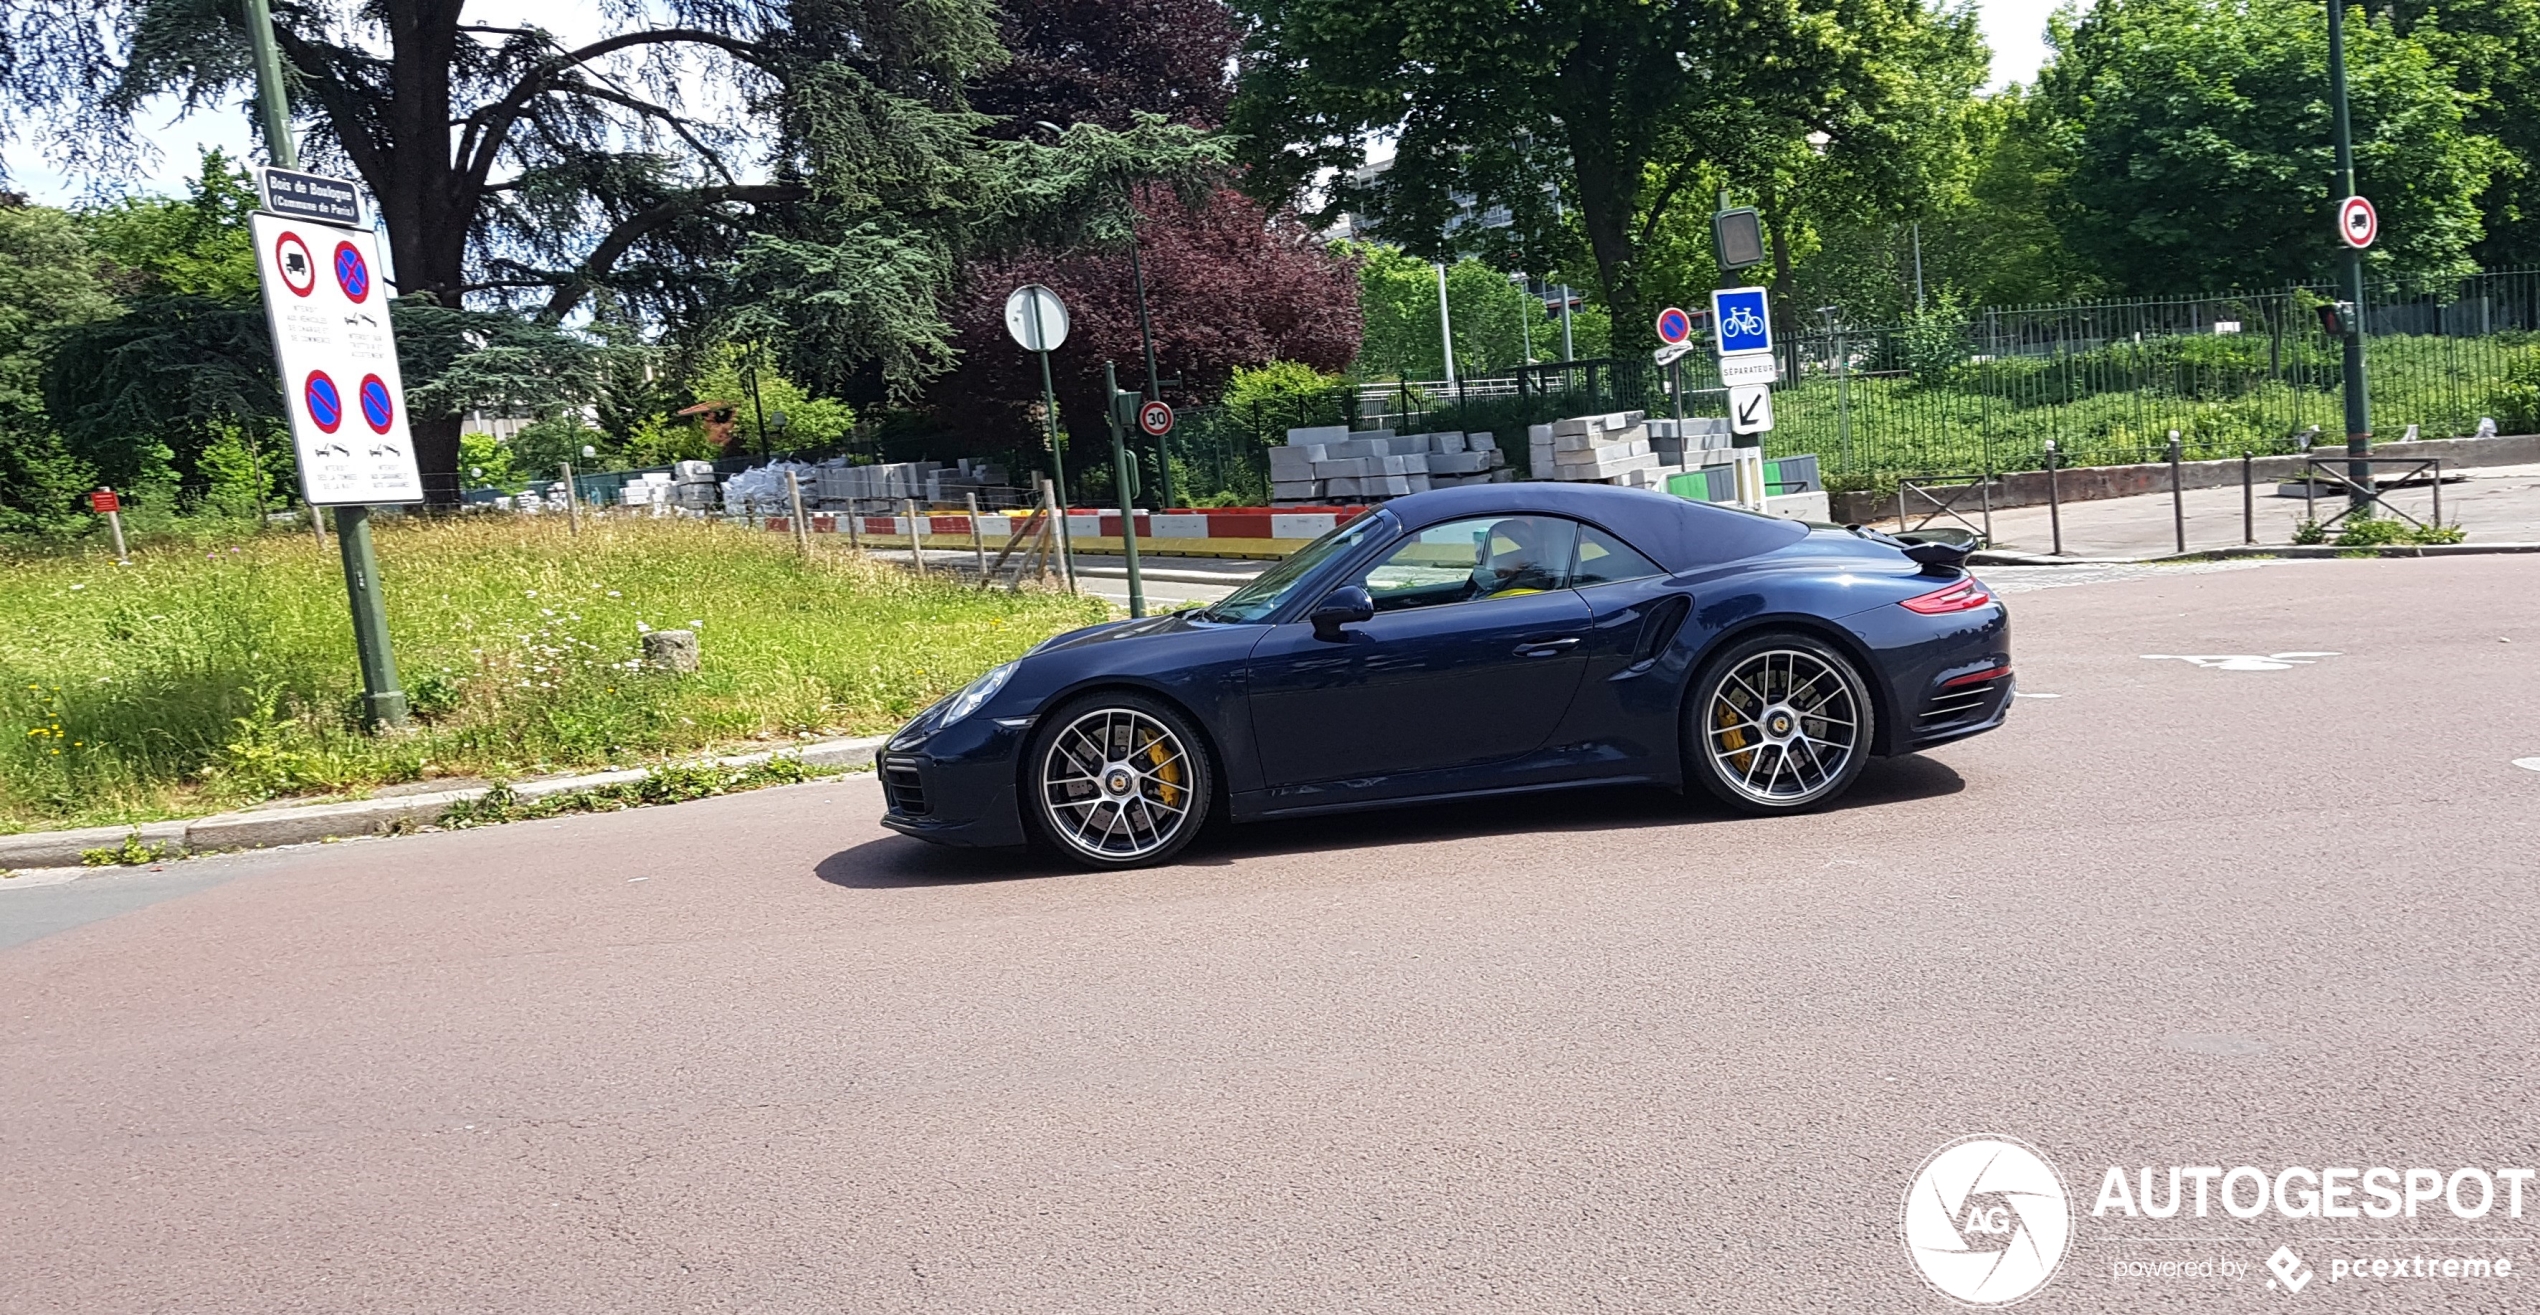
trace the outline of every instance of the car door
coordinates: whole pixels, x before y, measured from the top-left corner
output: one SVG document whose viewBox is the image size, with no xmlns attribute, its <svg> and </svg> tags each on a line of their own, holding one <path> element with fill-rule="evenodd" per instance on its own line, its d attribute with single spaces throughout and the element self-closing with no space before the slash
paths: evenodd
<svg viewBox="0 0 2540 1315">
<path fill-rule="evenodd" d="M 1665 570 L 1617 536 L 1592 524 L 1581 528 L 1569 581 L 1590 611 L 1590 626 L 1580 649 L 1584 660 L 1581 684 L 1555 742 L 1598 761 L 1619 764 L 1671 752 L 1682 671 L 1658 672 L 1656 660 L 1690 615 L 1693 600 L 1687 591 L 1671 584 Z"/>
<path fill-rule="evenodd" d="M 1565 581 L 1578 524 L 1555 516 L 1493 516 L 1453 522 L 1406 535 L 1357 578 L 1375 603 L 1375 615 L 1326 640 L 1304 621 L 1274 626 L 1255 649 L 1248 665 L 1251 711 L 1265 784 L 1274 789 L 1328 781 L 1356 781 L 1365 797 L 1419 791 L 1419 783 L 1385 779 L 1507 760 L 1542 747 L 1560 723 L 1579 684 L 1589 612 Z"/>
</svg>

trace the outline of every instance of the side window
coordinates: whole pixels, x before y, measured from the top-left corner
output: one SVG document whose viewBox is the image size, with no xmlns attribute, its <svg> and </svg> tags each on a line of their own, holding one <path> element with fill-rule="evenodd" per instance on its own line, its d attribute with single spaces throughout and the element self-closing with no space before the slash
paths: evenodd
<svg viewBox="0 0 2540 1315">
<path fill-rule="evenodd" d="M 1571 577 L 1571 587 L 1581 588 L 1599 584 L 1647 577 L 1666 573 L 1660 567 L 1618 539 L 1593 526 L 1582 526 L 1580 532 L 1576 564 Z"/>
<path fill-rule="evenodd" d="M 1565 587 L 1565 567 L 1573 552 L 1577 524 L 1560 518 L 1536 516 L 1505 516 L 1468 519 L 1431 527 L 1411 535 L 1369 571 L 1364 583 L 1378 612 L 1393 611 L 1542 592 Z"/>
</svg>

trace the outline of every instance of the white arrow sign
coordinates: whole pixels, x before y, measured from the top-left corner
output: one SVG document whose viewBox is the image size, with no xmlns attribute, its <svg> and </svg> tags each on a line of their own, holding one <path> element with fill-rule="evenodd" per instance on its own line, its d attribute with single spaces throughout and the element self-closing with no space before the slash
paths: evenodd
<svg viewBox="0 0 2540 1315">
<path fill-rule="evenodd" d="M 1764 384 L 1740 384 L 1729 388 L 1730 427 L 1733 433 L 1748 434 L 1767 432 L 1774 428 L 1770 388 Z"/>
<path fill-rule="evenodd" d="M 1653 352 L 1655 363 L 1663 368 L 1695 350 L 1692 343 L 1676 343 L 1663 346 Z"/>
</svg>

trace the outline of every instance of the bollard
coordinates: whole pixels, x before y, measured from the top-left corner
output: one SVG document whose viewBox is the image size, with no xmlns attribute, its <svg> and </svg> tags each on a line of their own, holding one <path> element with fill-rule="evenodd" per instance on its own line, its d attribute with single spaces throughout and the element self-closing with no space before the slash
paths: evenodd
<svg viewBox="0 0 2540 1315">
<path fill-rule="evenodd" d="M 681 629 L 644 632 L 641 641 L 644 665 L 649 669 L 677 674 L 693 673 L 699 669 L 700 657 L 698 641 L 693 631 Z"/>
<path fill-rule="evenodd" d="M 569 532 L 579 535 L 580 521 L 578 508 L 579 500 L 576 494 L 570 462 L 560 463 L 560 470 L 568 515 Z"/>
<path fill-rule="evenodd" d="M 809 528 L 805 514 L 798 474 L 789 470 L 786 474 L 786 484 L 793 536 L 799 556 L 808 559 L 810 552 Z"/>
<path fill-rule="evenodd" d="M 2169 462 L 2172 478 L 2173 509 L 2177 552 L 2182 554 L 2187 551 L 2184 524 L 2182 470 L 2182 446 L 2179 431 L 2171 430 L 2169 436 Z"/>
<path fill-rule="evenodd" d="M 980 524 L 980 508 L 975 493 L 965 493 L 965 500 L 971 537 L 973 541 L 974 555 L 982 584 L 987 580 L 988 566 Z"/>
<path fill-rule="evenodd" d="M 2244 448 L 2243 464 L 2244 545 L 2255 544 L 2254 528 L 2253 452 Z"/>
<path fill-rule="evenodd" d="M 2063 548 L 2061 536 L 2058 473 L 2059 454 L 2055 441 L 2050 439 L 2045 442 L 2045 456 L 2053 556 L 2063 556 Z"/>
<path fill-rule="evenodd" d="M 908 517 L 911 542 L 910 547 L 913 568 L 916 574 L 922 577 L 927 573 L 923 557 L 923 529 L 914 499 L 904 500 L 904 508 Z"/>
<path fill-rule="evenodd" d="M 846 514 L 850 543 L 851 553 L 859 558 L 863 556 L 861 542 L 861 527 L 862 513 L 856 499 L 850 497 Z"/>
</svg>

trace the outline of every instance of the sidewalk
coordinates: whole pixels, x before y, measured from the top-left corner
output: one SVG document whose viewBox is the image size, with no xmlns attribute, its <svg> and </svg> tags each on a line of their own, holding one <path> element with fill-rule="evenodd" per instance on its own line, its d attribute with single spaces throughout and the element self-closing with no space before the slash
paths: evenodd
<svg viewBox="0 0 2540 1315">
<path fill-rule="evenodd" d="M 2443 522 L 2462 525 L 2471 543 L 2540 542 L 2540 464 L 2467 469 L 2468 479 L 2442 486 Z M 2172 496 L 2163 494 L 2063 504 L 2061 511 L 2063 552 L 2066 556 L 2124 558 L 2157 556 L 2177 551 Z M 2236 486 L 2219 489 L 2190 489 L 2183 497 L 2189 551 L 2237 546 L 2244 542 L 2242 489 Z M 1996 509 L 1991 518 L 1994 548 L 2046 555 L 2054 546 L 2048 507 Z M 2266 481 L 2253 490 L 2255 538 L 2259 544 L 2287 545 L 2305 512 L 2303 499 L 2275 497 L 2275 484 Z M 2391 504 L 2422 521 L 2431 518 L 2432 491 L 2415 487 L 2383 495 Z M 2315 509 L 2323 521 L 2343 510 L 2343 499 L 2320 498 Z M 1967 520 L 1981 530 L 1984 517 L 1971 506 L 1963 510 Z M 1953 524 L 1945 515 L 1931 522 L 1935 527 Z M 1893 529 L 1893 516 L 1874 527 Z"/>
</svg>

